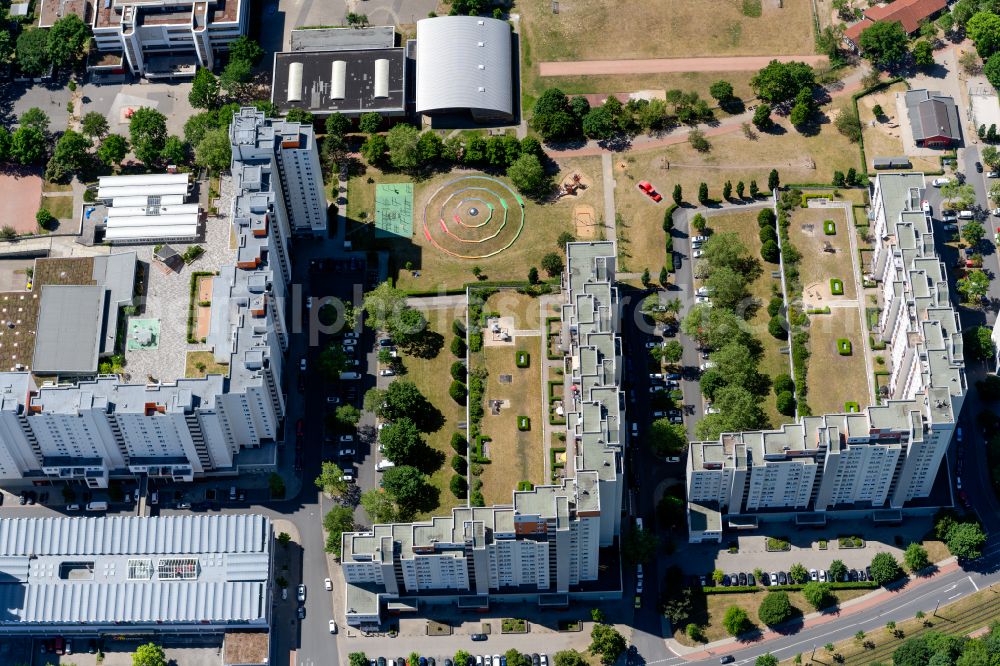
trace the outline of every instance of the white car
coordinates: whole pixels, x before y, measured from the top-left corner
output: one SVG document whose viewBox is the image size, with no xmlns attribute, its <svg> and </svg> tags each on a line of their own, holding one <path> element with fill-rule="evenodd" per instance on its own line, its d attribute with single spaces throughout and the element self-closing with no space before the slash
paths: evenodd
<svg viewBox="0 0 1000 666">
<path fill-rule="evenodd" d="M 699 295 L 695 297 L 695 302 L 698 304 L 711 304 L 711 299 L 707 296 Z"/>
<path fill-rule="evenodd" d="M 306 588 L 305 584 L 299 584 L 297 590 L 297 599 L 300 603 L 304 603 L 306 599 Z"/>
<path fill-rule="evenodd" d="M 812 581 L 817 581 L 819 580 L 818 571 L 815 569 L 810 569 L 809 573 L 811 582 Z"/>
<path fill-rule="evenodd" d="M 702 371 L 706 371 L 707 370 L 715 367 L 715 363 L 712 361 L 705 361 L 707 362 L 701 364 L 700 366 L 700 370 Z"/>
<path fill-rule="evenodd" d="M 666 413 L 663 411 L 654 411 L 651 416 L 655 419 L 662 418 L 666 416 Z"/>
<path fill-rule="evenodd" d="M 353 457 L 356 452 L 354 448 L 342 448 L 339 452 L 341 457 Z"/>
<path fill-rule="evenodd" d="M 653 341 L 649 341 L 645 343 L 645 348 L 648 349 L 652 349 L 658 346 L 659 346 L 660 343 Z"/>
<path fill-rule="evenodd" d="M 300 359 L 300 370 L 301 372 L 305 372 L 307 367 L 307 363 L 305 358 L 301 358 L 303 359 Z"/>
<path fill-rule="evenodd" d="M 665 376 L 661 373 L 649 373 L 649 379 L 652 380 L 663 380 Z"/>
<path fill-rule="evenodd" d="M 358 338 L 358 334 L 354 332 L 349 332 L 344 334 L 345 341 L 346 340 L 357 340 Z"/>
<path fill-rule="evenodd" d="M 1000 178 L 1000 171 L 988 171 L 986 175 L 987 178 Z"/>
<path fill-rule="evenodd" d="M 332 634 L 336 634 L 337 632 L 337 625 L 335 621 L 331 619 L 328 624 L 329 628 L 329 633 Z"/>
<path fill-rule="evenodd" d="M 349 443 L 354 441 L 354 436 L 352 435 L 341 435 L 339 438 L 339 442 L 345 443 Z"/>
<path fill-rule="evenodd" d="M 703 250 L 699 249 L 694 249 L 691 255 L 695 258 L 699 258 L 703 256 Z"/>
<path fill-rule="evenodd" d="M 385 368 L 381 370 L 380 369 L 379 375 L 382 376 L 394 376 L 395 374 L 394 370 L 391 368 Z"/>
<path fill-rule="evenodd" d="M 940 187 L 947 184 L 951 182 L 949 178 L 938 177 L 940 178 L 935 178 L 932 182 L 932 186 L 936 187 Z"/>
<path fill-rule="evenodd" d="M 643 592 L 643 578 L 642 580 L 641 578 L 637 580 L 636 590 L 636 594 L 642 594 Z"/>
<path fill-rule="evenodd" d="M 347 483 L 354 483 L 355 479 L 353 470 L 349 469 L 344 471 L 344 473 L 341 478 L 341 480 Z"/>
<path fill-rule="evenodd" d="M 923 200 L 921 203 L 921 208 L 923 212 L 927 214 L 931 214 L 932 210 L 931 211 L 931 206 L 927 200 Z"/>
<path fill-rule="evenodd" d="M 696 296 L 708 296 L 709 294 L 709 288 L 705 286 L 702 286 L 697 289 L 695 293 Z"/>
<path fill-rule="evenodd" d="M 707 415 L 720 413 L 720 409 L 713 407 L 711 403 L 706 403 L 704 413 Z"/>
<path fill-rule="evenodd" d="M 287 593 L 287 588 L 282 588 L 281 591 L 281 596 L 282 600 L 287 600 L 287 596 L 288 592 Z"/>
<path fill-rule="evenodd" d="M 696 243 L 700 245 L 708 240 L 708 236 L 704 235 L 700 235 L 698 236 L 697 236 L 692 239 L 692 243 Z"/>
<path fill-rule="evenodd" d="M 324 584 L 325 590 L 330 591 L 332 591 L 332 582 L 330 578 L 325 578 L 324 580 Z"/>
<path fill-rule="evenodd" d="M 333 405 L 340 404 L 341 400 L 338 396 L 328 396 L 326 399 L 327 404 Z"/>
<path fill-rule="evenodd" d="M 669 456 L 665 458 L 665 459 L 667 463 L 679 463 L 680 461 L 680 457 L 676 456 Z"/>
<path fill-rule="evenodd" d="M 547 655 L 543 653 L 540 657 L 540 660 L 541 666 L 548 666 L 548 662 Z"/>
<path fill-rule="evenodd" d="M 827 582 L 827 574 L 826 570 L 820 570 L 819 573 L 819 578 L 820 582 Z"/>
</svg>

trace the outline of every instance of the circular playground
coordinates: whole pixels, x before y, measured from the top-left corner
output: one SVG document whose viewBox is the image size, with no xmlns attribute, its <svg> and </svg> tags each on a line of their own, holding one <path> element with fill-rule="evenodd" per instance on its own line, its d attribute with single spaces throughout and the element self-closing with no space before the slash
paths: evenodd
<svg viewBox="0 0 1000 666">
<path fill-rule="evenodd" d="M 455 258 L 479 260 L 496 256 L 512 246 L 520 236 L 524 228 L 525 208 L 524 200 L 509 186 L 497 179 L 483 175 L 467 175 L 448 181 L 431 194 L 424 208 L 423 221 L 423 233 L 429 243 L 439 250 Z"/>
</svg>

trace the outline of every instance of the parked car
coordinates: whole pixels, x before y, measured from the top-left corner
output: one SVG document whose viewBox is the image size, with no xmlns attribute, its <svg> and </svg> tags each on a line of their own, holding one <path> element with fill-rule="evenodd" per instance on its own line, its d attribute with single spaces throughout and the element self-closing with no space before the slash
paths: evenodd
<svg viewBox="0 0 1000 666">
<path fill-rule="evenodd" d="M 352 457 L 356 454 L 356 450 L 353 448 L 341 448 L 338 454 L 342 457 Z"/>
<path fill-rule="evenodd" d="M 763 572 L 761 578 L 761 582 L 765 587 L 771 585 L 771 576 L 768 572 Z"/>
<path fill-rule="evenodd" d="M 722 579 L 721 584 L 723 587 L 727 587 L 731 585 L 731 580 L 730 576 L 727 574 L 725 575 L 724 575 Z"/>
<path fill-rule="evenodd" d="M 679 463 L 680 461 L 680 457 L 676 456 L 667 456 L 664 460 L 668 463 Z"/>
<path fill-rule="evenodd" d="M 711 302 L 710 297 L 700 295 L 695 297 L 696 304 L 710 304 Z"/>
<path fill-rule="evenodd" d="M 983 173 L 983 166 L 981 162 L 977 161 L 975 163 L 975 168 L 978 174 L 979 173 Z"/>
<path fill-rule="evenodd" d="M 384 368 L 380 370 L 379 375 L 382 376 L 395 376 L 395 371 L 391 368 Z"/>
<path fill-rule="evenodd" d="M 304 606 L 299 606 L 297 609 L 297 617 L 301 620 L 305 618 L 306 614 L 306 610 Z"/>
<path fill-rule="evenodd" d="M 355 436 L 347 434 L 349 435 L 342 435 L 340 436 L 338 441 L 342 443 L 349 443 L 354 441 L 354 437 Z"/>
<path fill-rule="evenodd" d="M 850 581 L 853 582 L 858 582 L 859 578 L 857 569 L 851 569 L 849 572 Z"/>
<path fill-rule="evenodd" d="M 738 575 L 738 579 L 740 587 L 741 586 L 746 586 L 747 584 L 747 577 L 746 573 L 742 572 L 741 571 Z"/>
<path fill-rule="evenodd" d="M 815 569 L 810 569 L 809 572 L 809 576 L 811 581 L 818 581 L 819 579 L 818 571 Z"/>
<path fill-rule="evenodd" d="M 921 203 L 921 208 L 923 212 L 929 215 L 932 211 L 931 206 L 928 200 L 923 200 Z"/>
<path fill-rule="evenodd" d="M 935 178 L 932 182 L 932 187 L 940 187 L 949 183 L 950 183 L 950 179 L 941 177 Z"/>
<path fill-rule="evenodd" d="M 305 584 L 299 584 L 297 588 L 297 599 L 300 603 L 304 603 L 306 600 L 306 588 Z"/>
<path fill-rule="evenodd" d="M 721 657 L 720 658 L 720 663 L 723 664 L 727 664 L 732 663 L 736 660 L 735 659 L 732 655 L 725 655 Z"/>
<path fill-rule="evenodd" d="M 820 570 L 819 573 L 819 581 L 822 582 L 827 582 L 827 574 L 826 570 Z"/>
<path fill-rule="evenodd" d="M 336 634 L 337 632 L 337 626 L 336 622 L 332 619 L 328 621 L 329 633 L 332 634 Z"/>
<path fill-rule="evenodd" d="M 487 635 L 482 633 L 471 634 L 470 639 L 473 641 L 487 641 Z"/>
<path fill-rule="evenodd" d="M 662 197 L 648 181 L 640 181 L 637 185 L 640 190 L 642 191 L 654 201 L 658 203 L 662 200 Z"/>
<path fill-rule="evenodd" d="M 383 338 L 378 341 L 378 346 L 383 349 L 393 347 L 395 342 L 390 338 Z"/>
<path fill-rule="evenodd" d="M 327 404 L 332 405 L 336 405 L 341 403 L 341 401 L 340 397 L 336 396 L 328 396 L 326 399 Z"/>
<path fill-rule="evenodd" d="M 777 576 L 778 582 L 778 584 L 783 585 L 787 584 L 788 583 L 788 579 L 785 573 L 786 572 L 778 572 Z"/>
<path fill-rule="evenodd" d="M 756 586 L 757 583 L 755 577 L 752 573 L 748 573 L 747 576 L 747 585 L 752 586 Z"/>
<path fill-rule="evenodd" d="M 68 504 L 65 508 L 66 511 L 79 511 L 81 507 L 80 506 L 79 504 Z"/>
<path fill-rule="evenodd" d="M 332 582 L 330 578 L 325 578 L 324 580 L 324 584 L 325 590 L 330 591 L 332 590 Z"/>
<path fill-rule="evenodd" d="M 703 256 L 703 250 L 699 249 L 694 249 L 692 252 L 692 257 L 695 258 L 699 258 Z"/>
</svg>

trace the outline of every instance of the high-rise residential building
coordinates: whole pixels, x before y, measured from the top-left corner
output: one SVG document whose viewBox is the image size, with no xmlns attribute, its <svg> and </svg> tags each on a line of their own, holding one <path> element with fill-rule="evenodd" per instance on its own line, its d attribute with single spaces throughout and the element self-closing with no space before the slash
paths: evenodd
<svg viewBox="0 0 1000 666">
<path fill-rule="evenodd" d="M 827 513 L 843 510 L 892 512 L 929 497 L 953 435 L 967 389 L 959 318 L 950 301 L 946 269 L 936 254 L 931 216 L 921 207 L 925 178 L 918 173 L 876 175 L 870 216 L 875 245 L 869 278 L 877 284 L 881 315 L 872 336 L 885 344 L 889 376 L 878 403 L 861 412 L 804 417 L 777 430 L 724 433 L 717 442 L 692 442 L 687 467 L 688 514 L 691 542 L 721 540 L 724 520 L 735 526 L 751 524 L 760 516 L 792 513 L 804 522 L 822 521 Z"/>
<path fill-rule="evenodd" d="M 345 610 L 348 623 L 355 626 L 378 626 L 385 606 L 417 599 L 423 603 L 457 603 L 461 609 L 487 608 L 491 599 L 528 598 L 542 606 L 563 607 L 573 596 L 603 593 L 606 598 L 618 594 L 618 571 L 606 582 L 600 572 L 601 550 L 613 545 L 621 527 L 623 485 L 622 456 L 625 440 L 623 395 L 621 391 L 621 343 L 618 333 L 620 306 L 614 275 L 616 254 L 612 242 L 568 243 L 567 266 L 563 279 L 562 348 L 569 350 L 565 384 L 567 471 L 561 482 L 513 492 L 510 505 L 455 508 L 450 516 L 413 523 L 379 524 L 368 531 L 342 534 L 342 565 L 345 582 Z"/>
<path fill-rule="evenodd" d="M 211 277 L 211 298 L 204 340 L 183 336 L 187 312 L 173 300 L 158 301 L 147 296 L 142 316 L 118 325 L 132 299 L 137 252 L 93 258 L 36 260 L 32 291 L 0 293 L 0 311 L 21 313 L 0 331 L 0 363 L 12 370 L 0 373 L 0 480 L 27 478 L 77 480 L 95 488 L 107 487 L 109 478 L 139 473 L 185 482 L 202 475 L 238 473 L 240 453 L 281 439 L 285 405 L 283 379 L 289 327 L 285 317 L 285 300 L 291 275 L 289 241 L 293 226 L 289 211 L 300 207 L 307 214 L 305 196 L 284 186 L 292 163 L 311 161 L 299 124 L 266 118 L 254 108 L 238 111 L 231 124 L 233 196 L 229 226 L 211 232 L 222 241 L 207 253 L 224 257 Z M 224 373 L 190 377 L 183 350 L 194 342 Z M 167 290 L 166 281 L 177 280 L 186 297 L 189 277 L 154 268 L 145 270 L 150 292 Z M 126 372 L 149 368 L 145 383 L 131 381 L 108 365 L 116 352 L 124 355 Z M 297 181 L 305 189 L 322 191 L 321 173 L 303 168 Z M 237 241 L 235 249 L 229 248 L 230 227 Z M 128 344 L 117 338 L 127 328 Z M 178 374 L 160 377 L 171 367 Z"/>
<path fill-rule="evenodd" d="M 193 75 L 197 67 L 214 68 L 219 55 L 228 48 L 229 43 L 246 33 L 249 19 L 249 1 L 239 0 L 42 0 L 39 12 L 39 27 L 49 27 L 65 15 L 75 14 L 91 27 L 97 49 L 103 57 L 91 61 L 90 68 L 95 71 L 121 71 L 125 69 L 138 76 L 167 78 Z"/>
</svg>

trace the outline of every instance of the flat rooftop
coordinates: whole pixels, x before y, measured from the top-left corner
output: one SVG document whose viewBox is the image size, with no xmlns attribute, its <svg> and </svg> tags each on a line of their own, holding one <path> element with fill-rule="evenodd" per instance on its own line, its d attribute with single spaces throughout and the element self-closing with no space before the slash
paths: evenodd
<svg viewBox="0 0 1000 666">
<path fill-rule="evenodd" d="M 290 36 L 290 50 L 294 52 L 311 51 L 384 49 L 395 47 L 395 28 L 391 25 L 377 26 L 338 28 L 301 28 L 292 30 Z"/>
<path fill-rule="evenodd" d="M 99 354 L 102 344 L 101 337 L 102 325 L 107 303 L 107 289 L 103 286 L 70 286 L 51 285 L 43 287 L 36 331 L 32 370 L 38 374 L 91 374 L 97 371 Z"/>
<path fill-rule="evenodd" d="M 81 18 L 89 26 L 94 16 L 94 4 L 92 0 L 39 0 L 38 6 L 39 22 L 39 27 L 50 27 L 59 19 L 69 15 L 74 14 Z"/>
<path fill-rule="evenodd" d="M 222 23 L 235 22 L 238 18 L 240 4 L 246 0 L 109 0 L 99 2 L 96 7 L 96 19 L 93 24 L 96 29 L 119 27 L 122 22 L 122 17 L 127 7 L 135 7 L 137 25 L 148 24 L 171 24 L 192 25 L 192 6 L 208 4 L 209 23 Z"/>
<path fill-rule="evenodd" d="M 275 54 L 272 88 L 272 101 L 282 112 L 295 108 L 321 114 L 338 112 L 355 116 L 370 111 L 403 113 L 405 103 L 405 50 L 401 48 L 337 51 L 281 52 Z"/>
</svg>

